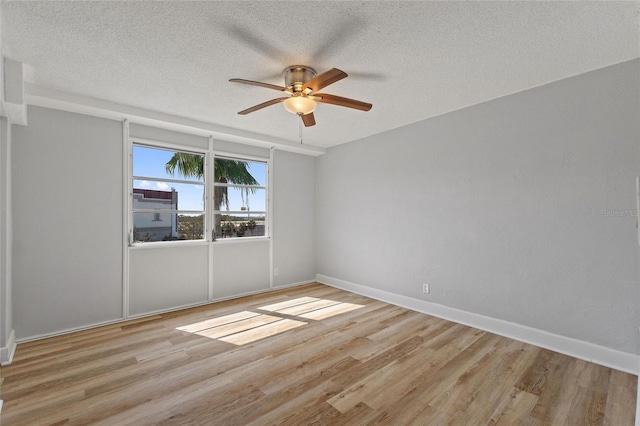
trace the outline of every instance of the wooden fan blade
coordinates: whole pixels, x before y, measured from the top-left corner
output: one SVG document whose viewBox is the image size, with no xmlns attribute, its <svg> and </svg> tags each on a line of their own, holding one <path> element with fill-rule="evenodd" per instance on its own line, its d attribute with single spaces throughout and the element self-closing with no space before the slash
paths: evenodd
<svg viewBox="0 0 640 426">
<path fill-rule="evenodd" d="M 231 82 L 257 86 L 276 90 L 280 91 L 284 91 L 287 89 L 284 87 L 271 84 L 254 81 L 250 80 L 240 79 L 230 79 L 229 81 Z"/>
<path fill-rule="evenodd" d="M 306 128 L 307 127 L 314 126 L 316 123 L 315 118 L 313 112 L 307 114 L 301 115 L 301 118 Z"/>
<path fill-rule="evenodd" d="M 302 86 L 303 90 L 306 89 L 310 89 L 313 93 L 348 76 L 346 73 L 336 68 L 332 68 L 332 69 L 321 74 L 315 77 L 308 81 Z"/>
<path fill-rule="evenodd" d="M 286 97 L 282 97 L 284 98 L 276 98 L 254 106 L 239 112 L 237 113 L 240 115 L 245 115 L 256 111 L 269 106 L 272 105 L 282 102 L 287 99 L 289 98 Z"/>
<path fill-rule="evenodd" d="M 318 93 L 313 95 L 313 99 L 319 102 L 337 105 L 340 106 L 347 107 L 364 111 L 368 111 L 372 108 L 372 104 L 348 98 L 327 94 Z"/>
</svg>

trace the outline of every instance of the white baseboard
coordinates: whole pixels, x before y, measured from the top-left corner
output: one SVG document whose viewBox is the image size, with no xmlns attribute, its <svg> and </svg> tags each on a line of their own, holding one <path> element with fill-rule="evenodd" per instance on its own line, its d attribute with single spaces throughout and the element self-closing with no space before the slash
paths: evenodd
<svg viewBox="0 0 640 426">
<path fill-rule="evenodd" d="M 24 343 L 67 334 L 75 332 L 87 330 L 99 327 L 121 323 L 131 320 L 187 309 L 238 298 L 253 295 L 309 284 L 315 282 L 315 280 L 301 282 L 288 284 L 265 289 L 228 296 L 205 301 L 152 311 L 131 315 L 125 318 L 118 318 L 106 321 L 57 331 L 49 333 L 31 336 L 19 339 L 17 343 Z M 14 339 L 13 347 L 13 351 L 15 351 L 16 342 Z M 12 352 L 11 358 L 14 356 Z"/>
<path fill-rule="evenodd" d="M 303 285 L 315 282 L 315 280 L 308 281 L 288 284 L 279 286 L 275 286 L 258 290 L 240 293 L 228 296 L 225 296 L 205 301 L 163 309 L 131 315 L 124 320 L 135 319 L 171 312 L 202 306 L 218 302 L 235 299 L 243 297 L 266 293 L 276 290 Z"/>
<path fill-rule="evenodd" d="M 7 340 L 6 346 L 0 347 L 0 365 L 2 366 L 10 364 L 12 362 L 15 352 L 16 348 L 15 331 L 11 329 L 11 332 Z"/>
<path fill-rule="evenodd" d="M 315 278 L 314 280 L 307 281 L 303 281 L 294 283 L 279 285 L 275 285 L 269 290 L 274 290 L 283 289 L 287 288 L 300 286 L 310 284 L 316 282 Z"/>
<path fill-rule="evenodd" d="M 635 418 L 635 426 L 640 426 L 640 386 L 638 386 L 637 389 L 636 413 Z M 640 379 L 640 366 L 639 364 L 638 371 L 638 376 Z"/>
<path fill-rule="evenodd" d="M 530 327 L 453 308 L 443 305 L 425 301 L 365 286 L 325 275 L 317 274 L 315 279 L 321 283 L 409 309 L 455 322 L 544 348 L 577 358 L 622 371 L 635 375 L 639 374 L 640 356 L 608 348 L 591 343 L 551 333 Z"/>
</svg>

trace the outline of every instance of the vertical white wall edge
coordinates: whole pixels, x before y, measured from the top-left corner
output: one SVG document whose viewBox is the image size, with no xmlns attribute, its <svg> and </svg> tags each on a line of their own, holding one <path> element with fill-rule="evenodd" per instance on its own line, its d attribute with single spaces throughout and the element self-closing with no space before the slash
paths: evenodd
<svg viewBox="0 0 640 426">
<path fill-rule="evenodd" d="M 2 238 L 0 242 L 0 253 L 2 257 L 0 261 L 0 365 L 7 365 L 11 363 L 16 349 L 15 332 L 13 325 L 12 294 L 13 276 L 12 268 L 13 227 L 12 184 L 12 121 L 7 113 L 6 118 L 6 126 L 0 125 L 0 172 L 0 234 Z M 4 65 L 4 57 L 0 56 L 0 79 L 4 80 L 5 76 Z M 4 96 L 0 96 L 0 113 L 6 114 L 6 104 Z M 1 83 L 1 89 L 6 90 L 6 86 Z"/>
<path fill-rule="evenodd" d="M 636 426 L 640 426 L 640 386 L 638 386 L 637 394 L 636 409 L 635 420 L 635 424 Z M 637 374 L 640 381 L 640 361 L 638 364 L 638 369 Z"/>
<path fill-rule="evenodd" d="M 12 363 L 16 348 L 15 330 L 11 330 L 11 332 L 8 337 L 6 346 L 0 348 L 0 366 L 8 365 Z"/>
<path fill-rule="evenodd" d="M 132 186 L 132 177 L 131 144 L 129 138 L 129 122 L 126 118 L 123 122 L 123 170 L 125 175 L 123 181 L 124 185 L 123 192 L 123 252 L 122 297 L 122 317 L 126 320 L 129 316 L 129 248 L 131 235 L 130 199 L 131 201 L 130 193 Z"/>
<path fill-rule="evenodd" d="M 640 217 L 638 216 L 640 213 L 640 176 L 637 176 L 636 179 L 636 228 L 638 240 L 638 244 L 640 245 Z"/>
<path fill-rule="evenodd" d="M 205 186 L 206 190 L 205 211 L 205 240 L 209 241 L 208 248 L 208 302 L 213 301 L 214 287 L 213 250 L 215 226 L 215 222 L 214 203 L 213 205 L 215 187 L 214 185 L 215 177 L 214 172 L 215 162 L 213 159 L 213 151 L 214 147 L 213 136 L 209 136 L 208 151 L 205 157 Z M 208 176 L 212 176 L 210 180 Z"/>
<path fill-rule="evenodd" d="M 636 213 L 636 225 L 638 236 L 638 243 L 640 246 L 640 176 L 636 176 L 636 204 L 637 208 Z M 635 425 L 640 426 L 640 386 L 638 386 L 637 389 L 636 411 L 635 418 Z M 640 380 L 640 360 L 638 363 L 637 374 Z"/>
<path fill-rule="evenodd" d="M 271 147 L 269 151 L 269 163 L 267 169 L 267 229 L 269 240 L 269 287 L 271 290 L 274 286 L 274 264 L 273 245 L 274 247 L 273 238 L 273 196 L 274 192 L 273 187 L 273 174 L 272 169 L 274 166 L 274 155 L 275 147 Z"/>
<path fill-rule="evenodd" d="M 636 176 L 636 230 L 638 233 L 638 245 L 640 245 L 640 176 Z M 640 387 L 639 385 L 636 397 L 636 426 L 640 426 Z M 640 360 L 638 363 L 638 368 L 636 373 L 640 379 Z M 637 330 L 640 332 L 640 329 Z"/>
</svg>

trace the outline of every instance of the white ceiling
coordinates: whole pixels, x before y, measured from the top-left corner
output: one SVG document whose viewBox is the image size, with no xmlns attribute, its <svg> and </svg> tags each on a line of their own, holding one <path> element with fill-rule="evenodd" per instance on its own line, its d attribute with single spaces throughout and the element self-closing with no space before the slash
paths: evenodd
<svg viewBox="0 0 640 426">
<path fill-rule="evenodd" d="M 639 2 L 355 2 L 177 2 L 32 2 L 3 1 L 0 8 L 3 55 L 28 65 L 27 81 L 39 86 L 259 134 L 277 140 L 299 143 L 299 119 L 276 105 L 243 117 L 236 112 L 281 95 L 277 91 L 227 82 L 231 78 L 242 78 L 282 85 L 281 72 L 286 65 L 307 64 L 321 73 L 335 66 L 351 75 L 322 91 L 374 103 L 370 113 L 320 103 L 316 111 L 317 126 L 303 129 L 304 143 L 326 148 L 526 89 L 639 57 Z"/>
</svg>

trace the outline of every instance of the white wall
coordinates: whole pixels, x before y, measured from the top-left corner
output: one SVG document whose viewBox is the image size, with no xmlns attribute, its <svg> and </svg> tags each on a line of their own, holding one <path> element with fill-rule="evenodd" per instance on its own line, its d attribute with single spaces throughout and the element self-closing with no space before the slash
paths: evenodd
<svg viewBox="0 0 640 426">
<path fill-rule="evenodd" d="M 13 133 L 12 179 L 13 185 L 13 302 L 14 322 L 17 338 L 31 337 L 122 318 L 122 192 L 123 184 L 122 123 L 76 114 L 30 106 L 28 127 L 15 126 Z"/>
<path fill-rule="evenodd" d="M 640 297 L 635 191 L 635 177 L 639 174 L 640 60 L 635 60 L 546 85 L 329 149 L 326 155 L 317 158 L 318 189 L 317 208 L 317 272 L 326 276 L 507 321 L 629 353 L 639 353 Z M 431 284 L 431 294 L 422 294 L 422 282 Z"/>
<path fill-rule="evenodd" d="M 312 281 L 315 279 L 315 202 L 316 188 L 315 157 L 281 151 L 274 151 L 273 170 L 274 175 L 273 208 L 273 233 L 274 237 L 273 246 L 273 266 L 278 269 L 279 274 L 273 277 L 274 286 L 280 286 Z"/>
</svg>

